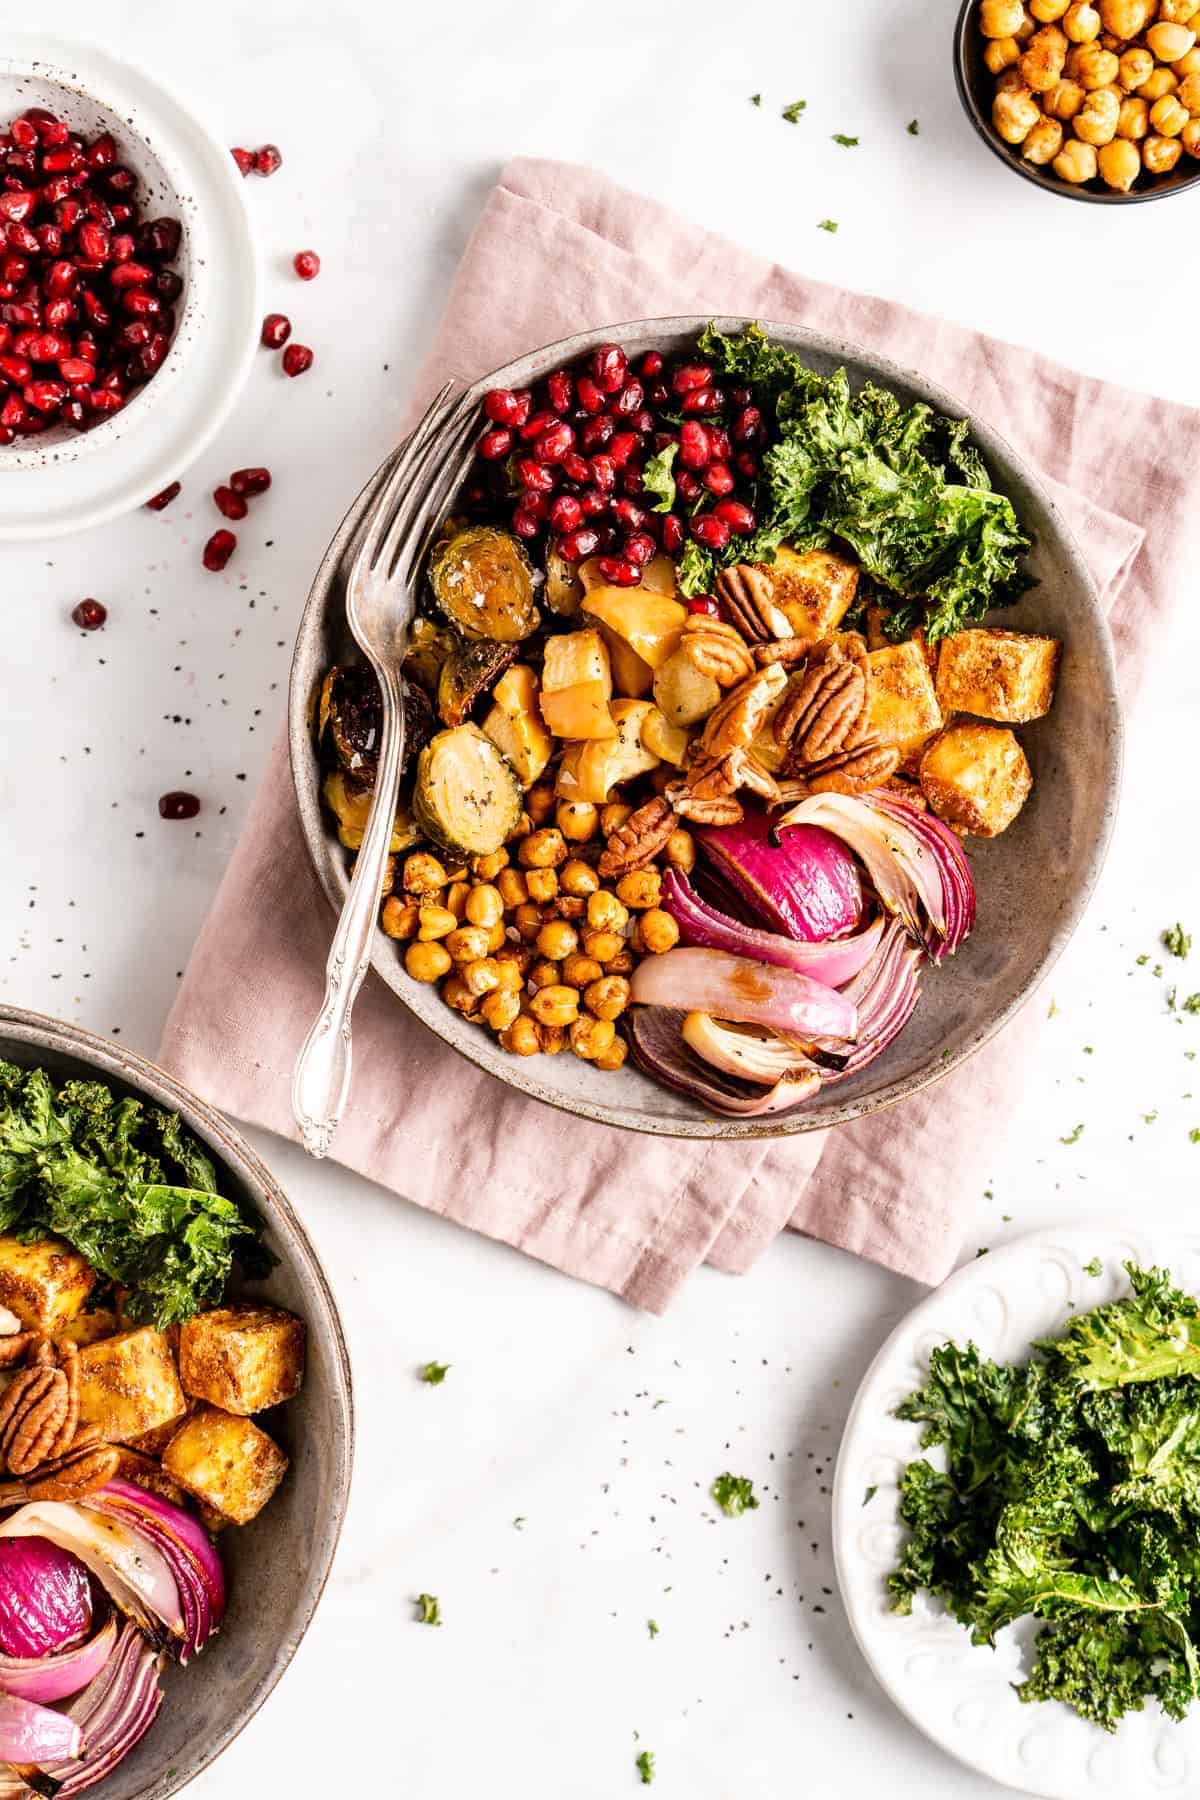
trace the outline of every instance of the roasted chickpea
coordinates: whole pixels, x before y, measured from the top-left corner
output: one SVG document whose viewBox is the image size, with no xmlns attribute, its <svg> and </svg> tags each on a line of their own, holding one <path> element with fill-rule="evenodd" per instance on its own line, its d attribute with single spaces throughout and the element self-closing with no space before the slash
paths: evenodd
<svg viewBox="0 0 1200 1800">
<path fill-rule="evenodd" d="M 480 1016 L 493 1031 L 499 1033 L 508 1029 L 517 1019 L 520 1013 L 520 999 L 513 990 L 498 988 L 484 997 L 479 1008 Z"/>
<path fill-rule="evenodd" d="M 1185 24 L 1160 21 L 1149 28 L 1146 33 L 1146 43 L 1160 63 L 1174 64 L 1189 52 L 1196 43 L 1196 32 Z"/>
<path fill-rule="evenodd" d="M 1061 19 L 1068 10 L 1071 0 L 1029 0 L 1029 10 L 1034 19 L 1042 24 L 1053 23 Z"/>
<path fill-rule="evenodd" d="M 520 844 L 518 855 L 519 861 L 528 869 L 557 867 L 566 857 L 566 845 L 562 833 L 555 827 L 537 829 Z"/>
<path fill-rule="evenodd" d="M 500 920 L 490 928 L 481 928 L 487 930 L 488 954 L 493 955 L 497 951 L 505 946 L 507 942 L 507 930 L 504 921 Z"/>
<path fill-rule="evenodd" d="M 1103 30 L 1126 42 L 1136 38 L 1143 30 L 1155 11 L 1156 0 L 1096 0 Z"/>
<path fill-rule="evenodd" d="M 516 824 L 505 840 L 506 844 L 518 843 L 529 835 L 533 829 L 533 822 L 527 810 L 523 809 Z"/>
<path fill-rule="evenodd" d="M 1021 144 L 1041 116 L 1040 111 L 1028 89 L 1023 86 L 1015 91 L 1000 92 L 999 87 L 993 99 L 992 112 L 992 122 L 998 133 L 1005 142 L 1015 145 Z"/>
<path fill-rule="evenodd" d="M 564 1051 L 568 1045 L 568 1033 L 566 1025 L 540 1023 L 537 1028 L 541 1047 L 544 1054 L 553 1055 Z"/>
<path fill-rule="evenodd" d="M 1116 83 L 1119 73 L 1119 61 L 1115 55 L 1094 45 L 1087 45 L 1078 51 L 1075 61 L 1074 78 L 1089 92 L 1109 87 Z"/>
<path fill-rule="evenodd" d="M 1048 117 L 1067 123 L 1074 118 L 1083 105 L 1086 97 L 1084 89 L 1075 81 L 1063 80 L 1042 97 L 1043 112 Z"/>
<path fill-rule="evenodd" d="M 1158 135 L 1149 135 L 1142 143 L 1142 155 L 1143 163 L 1147 171 L 1155 174 L 1166 173 L 1173 169 L 1179 161 L 1182 154 L 1183 146 L 1181 138 Z"/>
<path fill-rule="evenodd" d="M 1061 76 L 1068 49 L 1068 41 L 1064 33 L 1055 25 L 1046 25 L 1030 38 L 1020 59 L 1019 67 L 1026 85 L 1035 93 L 1047 91 L 1057 83 Z"/>
<path fill-rule="evenodd" d="M 625 949 L 625 939 L 616 932 L 608 930 L 592 930 L 584 932 L 582 942 L 584 954 L 606 967 Z"/>
<path fill-rule="evenodd" d="M 1159 18 L 1164 21 L 1188 24 L 1200 10 L 1195 0 L 1159 0 Z"/>
<path fill-rule="evenodd" d="M 1109 143 L 1101 147 L 1098 153 L 1098 164 L 1100 176 L 1109 187 L 1121 192 L 1127 192 L 1133 185 L 1141 171 L 1141 157 L 1136 144 L 1123 137 L 1116 137 Z"/>
<path fill-rule="evenodd" d="M 502 848 L 493 853 L 475 856 L 471 859 L 471 871 L 484 882 L 493 882 L 503 868 L 509 865 L 510 858 L 507 849 Z"/>
<path fill-rule="evenodd" d="M 555 918 L 544 924 L 535 941 L 536 948 L 543 957 L 559 962 L 578 948 L 578 935 L 573 926 L 565 920 Z"/>
<path fill-rule="evenodd" d="M 1022 158 L 1040 166 L 1051 162 L 1060 149 L 1063 141 L 1063 126 L 1057 119 L 1043 117 L 1028 134 L 1021 148 Z"/>
<path fill-rule="evenodd" d="M 615 1027 L 610 1021 L 593 1017 L 584 1016 L 576 1018 L 569 1026 L 569 1037 L 572 1050 L 580 1059 L 591 1061 L 610 1047 L 615 1038 Z"/>
<path fill-rule="evenodd" d="M 601 1019 L 614 1020 L 624 1011 L 629 1002 L 630 994 L 629 982 L 621 976 L 607 975 L 592 981 L 583 989 L 584 1004 L 592 1014 Z"/>
<path fill-rule="evenodd" d="M 558 871 L 560 890 L 569 896 L 580 898 L 585 898 L 597 891 L 600 885 L 599 877 L 594 867 L 578 858 L 569 858 Z"/>
<path fill-rule="evenodd" d="M 525 978 L 523 972 L 514 960 L 507 956 L 497 953 L 489 953 L 489 960 L 495 964 L 496 978 L 495 987 L 500 990 L 518 992 L 523 989 Z"/>
<path fill-rule="evenodd" d="M 541 910 L 535 903 L 530 901 L 519 905 L 514 909 L 513 923 L 519 935 L 524 942 L 531 944 L 536 938 L 543 922 Z"/>
<path fill-rule="evenodd" d="M 633 808 L 626 803 L 610 802 L 600 810 L 600 833 L 607 838 L 616 832 L 632 814 Z"/>
<path fill-rule="evenodd" d="M 431 941 L 444 938 L 457 927 L 458 920 L 455 914 L 447 908 L 437 905 L 421 905 L 419 909 L 419 918 L 418 937 L 423 941 Z"/>
<path fill-rule="evenodd" d="M 532 996 L 530 1007 L 534 1018 L 542 1025 L 567 1027 L 578 1015 L 579 996 L 576 990 L 562 984 L 552 984 L 541 988 Z"/>
<path fill-rule="evenodd" d="M 502 986 L 499 966 L 491 955 L 461 966 L 461 978 L 472 995 L 480 997 Z"/>
<path fill-rule="evenodd" d="M 526 878 L 522 871 L 510 867 L 498 871 L 496 877 L 496 886 L 506 910 L 510 910 L 519 906 L 529 898 Z"/>
<path fill-rule="evenodd" d="M 499 1040 L 503 1047 L 512 1053 L 522 1056 L 537 1054 L 542 1047 L 536 1023 L 532 1017 L 520 1014 L 508 1026 L 500 1031 Z"/>
<path fill-rule="evenodd" d="M 1118 84 L 1129 93 L 1137 91 L 1153 72 L 1154 60 L 1149 51 L 1141 46 L 1130 46 L 1118 59 Z"/>
<path fill-rule="evenodd" d="M 1070 5 L 1063 19 L 1063 28 L 1068 38 L 1075 44 L 1084 44 L 1092 41 L 1099 35 L 1101 28 L 1100 16 L 1093 6 L 1085 0 L 1079 0 L 1079 3 Z"/>
<path fill-rule="evenodd" d="M 982 34 L 989 38 L 1001 38 L 1013 36 L 1021 29 L 1025 16 L 1022 0 L 981 0 L 979 15 L 979 28 Z"/>
<path fill-rule="evenodd" d="M 1154 103 L 1150 109 L 1149 117 L 1152 128 L 1160 135 L 1166 137 L 1178 137 L 1182 132 L 1189 119 L 1188 111 L 1173 94 L 1165 96 Z"/>
<path fill-rule="evenodd" d="M 1124 41 L 1107 32 L 1102 32 L 1097 42 L 1101 48 L 1118 56 L 1124 47 Z"/>
<path fill-rule="evenodd" d="M 469 884 L 464 880 L 451 882 L 447 888 L 444 899 L 445 909 L 452 913 L 455 918 L 461 921 L 464 915 L 467 895 L 470 891 Z"/>
<path fill-rule="evenodd" d="M 543 825 L 554 811 L 556 803 L 554 789 L 552 783 L 536 783 L 529 789 L 525 798 L 525 806 L 535 826 Z"/>
<path fill-rule="evenodd" d="M 469 923 L 489 929 L 503 917 L 504 901 L 498 888 L 490 884 L 478 884 L 467 891 L 464 903 L 465 917 Z"/>
<path fill-rule="evenodd" d="M 587 903 L 587 919 L 589 927 L 595 931 L 622 932 L 628 921 L 628 911 L 614 893 L 605 889 L 601 889 L 589 896 Z"/>
<path fill-rule="evenodd" d="M 1029 12 L 1023 9 L 1022 21 L 1013 34 L 1019 43 L 1024 43 L 1033 35 L 1036 29 L 1036 24 Z"/>
<path fill-rule="evenodd" d="M 403 869 L 402 884 L 407 892 L 420 894 L 434 892 L 445 887 L 448 877 L 443 864 L 431 854 L 419 852 L 410 855 L 406 858 Z"/>
<path fill-rule="evenodd" d="M 638 925 L 642 942 L 646 950 L 654 954 L 665 952 L 679 942 L 679 928 L 674 918 L 664 910 L 655 908 L 639 915 Z"/>
<path fill-rule="evenodd" d="M 1181 82 L 1174 97 L 1183 105 L 1191 116 L 1200 115 L 1200 72 L 1187 75 Z"/>
<path fill-rule="evenodd" d="M 472 1016 L 478 1011 L 478 998 L 470 990 L 465 981 L 460 976 L 452 974 L 444 981 L 440 990 L 441 998 L 448 1007 L 461 1013 L 465 1016 Z"/>
<path fill-rule="evenodd" d="M 1017 65 L 1021 52 L 1021 47 L 1014 37 L 999 39 L 988 39 L 983 52 L 983 59 L 986 66 L 993 75 L 999 75 L 1006 69 Z"/>
<path fill-rule="evenodd" d="M 596 1056 L 594 1060 L 594 1066 L 605 1071 L 619 1070 L 623 1065 L 627 1056 L 627 1045 L 624 1039 L 619 1036 L 614 1036 L 613 1042 L 607 1049 Z"/>
<path fill-rule="evenodd" d="M 1175 92 L 1180 84 L 1180 79 L 1173 69 L 1159 65 L 1155 69 L 1139 89 L 1141 97 L 1152 103 Z"/>
<path fill-rule="evenodd" d="M 655 868 L 646 868 L 629 872 L 619 880 L 616 887 L 617 898 L 629 909 L 639 910 L 658 905 L 661 897 L 661 876 Z"/>
<path fill-rule="evenodd" d="M 1200 45 L 1176 62 L 1173 66 L 1173 70 L 1180 79 L 1181 84 L 1187 77 L 1200 73 Z"/>
<path fill-rule="evenodd" d="M 1098 170 L 1096 150 L 1092 146 L 1077 139 L 1068 139 L 1052 164 L 1053 169 L 1060 178 L 1073 184 L 1082 184 L 1094 178 Z"/>
<path fill-rule="evenodd" d="M 553 902 L 553 909 L 556 916 L 570 921 L 574 923 L 584 918 L 586 913 L 586 901 L 580 896 L 565 896 L 561 894 Z"/>
<path fill-rule="evenodd" d="M 389 854 L 386 860 L 380 889 L 381 897 L 390 895 L 394 889 L 396 876 L 396 856 Z M 353 865 L 350 873 L 353 874 Z"/>
<path fill-rule="evenodd" d="M 434 983 L 450 971 L 452 965 L 450 956 L 441 942 L 411 942 L 405 953 L 405 966 L 408 973 L 415 980 L 425 983 Z"/>
<path fill-rule="evenodd" d="M 1004 70 L 996 80 L 994 92 L 996 96 L 1007 94 L 1023 93 L 1027 91 L 1019 66 L 1013 66 Z"/>
<path fill-rule="evenodd" d="M 481 959 L 489 953 L 488 933 L 483 928 L 472 926 L 460 926 L 453 930 L 444 938 L 444 946 L 450 957 L 457 963 L 465 963 Z"/>
<path fill-rule="evenodd" d="M 1189 155 L 1195 158 L 1200 158 L 1200 118 L 1191 118 L 1181 135 L 1180 142 Z"/>
<path fill-rule="evenodd" d="M 677 828 L 668 838 L 665 848 L 665 855 L 668 862 L 687 873 L 694 867 L 696 856 L 696 845 L 691 833 L 682 828 Z"/>
<path fill-rule="evenodd" d="M 623 945 L 622 949 L 614 956 L 607 959 L 604 965 L 606 974 L 628 976 L 633 973 L 634 963 L 634 958 L 628 946 Z"/>
<path fill-rule="evenodd" d="M 414 902 L 403 901 L 393 896 L 385 901 L 381 915 L 381 926 L 386 935 L 396 939 L 408 939 L 414 937 L 418 931 L 420 910 Z"/>
<path fill-rule="evenodd" d="M 1073 122 L 1076 135 L 1085 144 L 1098 147 L 1111 141 L 1115 134 L 1120 112 L 1120 101 L 1114 92 L 1107 88 L 1089 93 L 1086 103 Z"/>
<path fill-rule="evenodd" d="M 557 985 L 561 982 L 561 970 L 557 962 L 542 959 L 532 963 L 528 972 L 528 981 L 534 989 Z"/>
<path fill-rule="evenodd" d="M 569 842 L 584 842 L 595 836 L 599 827 L 599 808 L 590 802 L 559 800 L 555 814 L 555 824 Z"/>
<path fill-rule="evenodd" d="M 559 890 L 559 879 L 556 871 L 552 868 L 538 868 L 527 871 L 526 882 L 530 899 L 544 905 L 548 904 L 556 898 Z"/>
<path fill-rule="evenodd" d="M 501 985 L 510 985 L 518 989 L 523 986 L 526 972 L 534 958 L 529 945 L 508 942 L 495 953 L 497 961 L 505 971 L 510 964 L 515 971 L 515 977 L 504 981 Z"/>
<path fill-rule="evenodd" d="M 1120 139 L 1138 141 L 1146 136 L 1149 128 L 1148 124 L 1149 110 L 1146 102 L 1138 96 L 1129 96 L 1122 102 L 1118 118 L 1117 135 Z"/>
<path fill-rule="evenodd" d="M 599 980 L 603 973 L 601 965 L 594 959 L 577 951 L 565 956 L 562 965 L 562 978 L 565 984 L 582 991 L 592 983 Z"/>
</svg>

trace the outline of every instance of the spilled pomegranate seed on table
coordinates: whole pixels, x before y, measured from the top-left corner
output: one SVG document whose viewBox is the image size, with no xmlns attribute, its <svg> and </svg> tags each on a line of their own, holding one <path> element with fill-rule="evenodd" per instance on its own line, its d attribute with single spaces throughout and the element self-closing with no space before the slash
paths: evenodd
<svg viewBox="0 0 1200 1800">
<path fill-rule="evenodd" d="M 242 147 L 231 147 L 231 154 L 239 170 L 243 177 L 247 176 L 254 168 L 255 160 L 255 153 Z"/>
<path fill-rule="evenodd" d="M 290 377 L 296 377 L 307 371 L 312 365 L 314 358 L 313 350 L 305 345 L 292 343 L 284 349 L 281 359 L 284 373 Z"/>
<path fill-rule="evenodd" d="M 291 334 L 292 327 L 290 319 L 282 313 L 270 313 L 264 317 L 261 332 L 261 341 L 264 346 L 273 349 L 282 348 Z"/>
<path fill-rule="evenodd" d="M 254 156 L 253 169 L 255 173 L 261 176 L 269 176 L 275 174 L 282 164 L 282 156 L 278 147 L 273 144 L 268 144 L 259 148 Z"/>
<path fill-rule="evenodd" d="M 158 799 L 158 810 L 161 817 L 168 820 L 187 820 L 195 817 L 199 813 L 201 804 L 199 798 L 188 791 L 170 791 Z"/>
<path fill-rule="evenodd" d="M 240 520 L 246 516 L 248 509 L 246 500 L 231 487 L 226 485 L 218 485 L 213 491 L 213 501 L 222 515 L 231 520 Z"/>
<path fill-rule="evenodd" d="M 148 509 L 159 511 L 164 510 L 177 497 L 181 490 L 181 484 L 178 480 L 171 483 L 145 503 Z"/>
<path fill-rule="evenodd" d="M 270 488 L 272 479 L 270 471 L 263 466 L 245 468 L 234 471 L 230 477 L 230 485 L 236 495 L 250 497 L 258 495 Z"/>
<path fill-rule="evenodd" d="M 213 533 L 204 546 L 202 557 L 204 567 L 211 572 L 220 572 L 225 568 L 237 544 L 236 534 L 222 528 Z"/>
<path fill-rule="evenodd" d="M 71 612 L 71 620 L 81 629 L 87 631 L 97 630 L 104 626 L 108 615 L 106 607 L 94 598 L 86 598 L 78 603 Z"/>
<path fill-rule="evenodd" d="M 293 266 L 298 278 L 307 281 L 314 279 L 320 271 L 321 264 L 319 255 L 315 251 L 309 250 L 303 250 L 297 253 L 293 259 Z"/>
</svg>

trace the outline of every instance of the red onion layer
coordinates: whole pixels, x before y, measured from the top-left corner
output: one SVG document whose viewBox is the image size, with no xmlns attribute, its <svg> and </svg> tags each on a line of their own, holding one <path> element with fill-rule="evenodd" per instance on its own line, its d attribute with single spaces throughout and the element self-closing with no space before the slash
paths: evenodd
<svg viewBox="0 0 1200 1800">
<path fill-rule="evenodd" d="M 749 810 L 738 825 L 700 829 L 695 835 L 707 854 L 757 917 L 774 929 L 800 941 L 819 942 L 849 933 L 859 924 L 863 909 L 862 883 L 857 865 L 835 835 L 810 825 L 780 833 L 764 810 Z"/>
<path fill-rule="evenodd" d="M 852 979 L 873 956 L 884 926 L 879 918 L 857 935 L 818 942 L 800 940 L 747 924 L 721 911 L 696 893 L 685 875 L 670 868 L 665 877 L 664 904 L 678 923 L 684 945 L 720 950 L 805 974 L 835 989 Z"/>
</svg>

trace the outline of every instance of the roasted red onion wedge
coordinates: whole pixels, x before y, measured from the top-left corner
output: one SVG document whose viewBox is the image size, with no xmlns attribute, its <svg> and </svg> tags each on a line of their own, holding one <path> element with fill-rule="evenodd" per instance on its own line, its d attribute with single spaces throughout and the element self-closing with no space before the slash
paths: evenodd
<svg viewBox="0 0 1200 1800">
<path fill-rule="evenodd" d="M 748 924 L 723 912 L 701 897 L 682 872 L 670 868 L 665 875 L 664 904 L 677 921 L 685 945 L 724 951 L 807 975 L 834 989 L 849 981 L 869 962 L 879 944 L 884 922 L 880 917 L 854 936 L 818 941 L 803 941 Z"/>
<path fill-rule="evenodd" d="M 822 1079 L 814 1065 L 783 1076 L 769 1088 L 721 1074 L 692 1053 L 682 1036 L 683 1012 L 657 1007 L 638 1008 L 630 1017 L 629 1040 L 634 1060 L 649 1075 L 714 1112 L 731 1117 L 756 1117 L 787 1111 L 817 1092 Z"/>
<path fill-rule="evenodd" d="M 853 931 L 863 915 L 863 891 L 858 867 L 834 834 L 807 825 L 777 838 L 775 826 L 766 812 L 755 808 L 737 825 L 701 829 L 695 834 L 703 849 L 755 915 L 771 927 L 801 941 L 818 942 Z"/>
<path fill-rule="evenodd" d="M 633 972 L 630 995 L 635 1002 L 687 1012 L 702 1011 L 726 1020 L 765 1026 L 792 1036 L 856 1038 L 857 1022 L 854 1004 L 838 992 L 804 975 L 712 949 L 682 947 L 644 959 Z"/>
</svg>

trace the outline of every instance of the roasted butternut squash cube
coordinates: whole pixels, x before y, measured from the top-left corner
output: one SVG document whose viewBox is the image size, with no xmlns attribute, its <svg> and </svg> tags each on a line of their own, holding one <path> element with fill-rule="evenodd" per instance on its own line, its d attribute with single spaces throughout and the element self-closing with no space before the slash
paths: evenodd
<svg viewBox="0 0 1200 1800">
<path fill-rule="evenodd" d="M 658 669 L 678 649 L 687 615 L 686 608 L 674 598 L 654 591 L 643 583 L 628 588 L 604 587 L 590 589 L 583 602 L 583 613 L 598 620 L 629 645 L 630 649 L 653 670 Z"/>
<path fill-rule="evenodd" d="M 272 1439 L 250 1420 L 204 1404 L 176 1432 L 163 1455 L 163 1467 L 167 1475 L 194 1498 L 231 1523 L 244 1524 L 253 1519 L 275 1492 L 288 1466 L 288 1459 Z"/>
<path fill-rule="evenodd" d="M 934 812 L 948 824 L 983 837 L 994 837 L 1007 828 L 1020 811 L 1032 787 L 1032 773 L 1023 749 L 1010 728 L 956 720 L 923 753 L 920 768 L 920 786 Z"/>
<path fill-rule="evenodd" d="M 1052 703 L 1061 646 L 1054 638 L 1003 629 L 967 629 L 941 643 L 935 687 L 944 712 L 962 712 L 1002 723 L 1023 723 L 1046 715 Z"/>
<path fill-rule="evenodd" d="M 614 700 L 610 709 L 614 730 L 611 739 L 567 744 L 560 762 L 555 792 L 563 799 L 604 804 L 614 786 L 656 768 L 660 759 L 642 742 L 642 729 L 649 716 L 659 711 L 653 702 L 637 700 Z"/>
<path fill-rule="evenodd" d="M 614 693 L 619 697 L 632 698 L 643 698 L 650 693 L 655 678 L 653 669 L 628 643 L 607 625 L 601 624 L 599 628 L 609 655 Z"/>
<path fill-rule="evenodd" d="M 493 703 L 483 722 L 482 730 L 502 752 L 525 787 L 537 780 L 549 762 L 553 749 L 553 739 L 542 718 L 539 706 L 539 684 L 534 670 L 527 665 L 517 664 L 510 667 L 496 684 L 492 694 Z"/>
<path fill-rule="evenodd" d="M 911 640 L 870 652 L 867 657 L 868 679 L 867 729 L 900 749 L 900 768 L 914 767 L 922 750 L 943 722 L 931 675 L 920 646 Z"/>
<path fill-rule="evenodd" d="M 81 1423 L 96 1425 L 110 1442 L 129 1442 L 183 1415 L 188 1407 L 167 1339 L 151 1326 L 143 1326 L 86 1346 L 79 1354 Z"/>
<path fill-rule="evenodd" d="M 0 1234 L 0 1303 L 13 1313 L 23 1327 L 57 1336 L 81 1311 L 97 1279 L 88 1262 L 62 1240 L 54 1237 L 23 1244 L 16 1237 Z"/>
<path fill-rule="evenodd" d="M 679 649 L 655 672 L 653 684 L 654 699 L 670 723 L 680 728 L 698 724 L 712 712 L 721 699 L 721 688 L 712 677 L 697 670 L 683 651 Z"/>
<path fill-rule="evenodd" d="M 858 566 L 833 552 L 818 550 L 800 553 L 783 544 L 777 551 L 774 563 L 761 565 L 771 582 L 773 600 L 787 616 L 793 635 L 815 641 L 828 637 L 837 627 L 854 600 L 859 574 Z"/>
<path fill-rule="evenodd" d="M 184 1392 L 236 1415 L 250 1415 L 293 1398 L 303 1382 L 306 1330 L 303 1320 L 282 1308 L 247 1303 L 201 1312 L 184 1323 L 181 1335 L 179 1373 Z"/>
<path fill-rule="evenodd" d="M 607 651 L 598 630 L 591 628 L 546 639 L 540 699 L 541 714 L 546 727 L 557 736 L 572 739 L 613 737 L 616 733 L 607 709 L 612 692 L 611 668 Z"/>
</svg>

